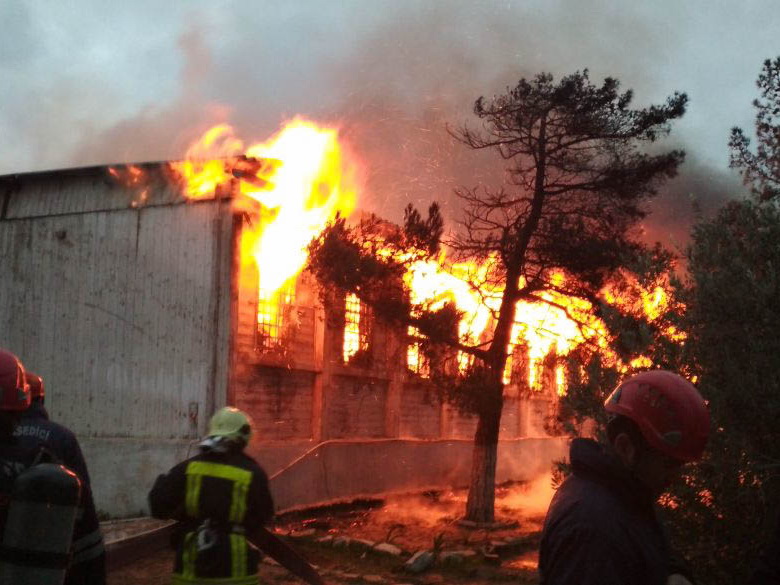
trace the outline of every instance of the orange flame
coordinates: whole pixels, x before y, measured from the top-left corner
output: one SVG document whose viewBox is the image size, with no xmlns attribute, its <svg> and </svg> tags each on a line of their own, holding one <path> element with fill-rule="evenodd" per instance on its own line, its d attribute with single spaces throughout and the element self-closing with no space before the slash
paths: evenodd
<svg viewBox="0 0 780 585">
<path fill-rule="evenodd" d="M 184 161 L 170 163 L 171 170 L 184 180 L 184 193 L 187 198 L 195 200 L 213 198 L 219 189 L 229 186 L 232 178 L 231 169 L 235 158 L 243 154 L 244 150 L 242 141 L 234 137 L 232 128 L 224 123 L 211 128 L 196 142 L 188 148 Z"/>
<path fill-rule="evenodd" d="M 138 207 L 144 205 L 148 198 L 150 188 L 148 175 L 139 165 L 127 164 L 129 165 L 109 167 L 108 172 L 115 181 L 137 194 L 131 202 L 131 207 Z"/>
<path fill-rule="evenodd" d="M 511 383 L 513 369 L 523 365 L 527 370 L 527 386 L 532 390 L 549 390 L 559 394 L 565 393 L 565 369 L 556 361 L 586 341 L 597 347 L 610 359 L 617 362 L 617 358 L 608 348 L 608 333 L 604 324 L 594 316 L 592 305 L 587 301 L 551 291 L 538 293 L 541 302 L 519 301 L 516 306 L 516 315 L 507 352 L 507 360 L 504 378 L 506 384 Z M 488 343 L 500 305 L 503 288 L 484 285 L 493 258 L 481 265 L 474 262 L 459 263 L 448 265 L 443 257 L 438 261 L 417 262 L 406 275 L 406 284 L 411 289 L 411 301 L 429 309 L 438 309 L 448 302 L 454 303 L 465 315 L 459 326 L 460 341 L 471 346 Z M 665 289 L 660 284 L 648 290 L 642 287 L 636 282 L 631 282 L 641 302 L 641 309 L 650 321 L 657 319 L 669 305 L 669 299 Z M 410 347 L 407 362 L 412 371 L 420 372 L 419 363 L 421 359 L 418 348 Z M 608 289 L 603 292 L 607 303 L 618 305 L 626 303 L 617 291 Z M 621 367 L 651 367 L 652 363 L 647 357 L 640 357 Z M 670 339 L 679 340 L 685 337 L 671 327 L 665 332 Z M 461 355 L 457 361 L 462 371 L 470 362 L 468 357 Z M 562 285 L 566 277 L 559 272 L 552 277 L 556 285 Z M 514 364 L 518 358 L 525 363 Z"/>
<path fill-rule="evenodd" d="M 266 142 L 245 146 L 228 125 L 211 127 L 188 151 L 186 160 L 170 164 L 171 170 L 183 181 L 185 196 L 195 200 L 227 194 L 236 196 L 236 204 L 252 211 L 258 221 L 242 232 L 242 256 L 249 252 L 254 258 L 260 274 L 259 290 L 264 298 L 270 299 L 301 271 L 306 261 L 306 246 L 336 214 L 347 216 L 355 209 L 357 168 L 354 162 L 346 157 L 339 143 L 337 129 L 320 126 L 297 117 Z"/>
<path fill-rule="evenodd" d="M 306 263 L 306 246 L 337 213 L 348 217 L 356 202 L 357 168 L 340 146 L 337 131 L 297 118 L 266 142 L 245 146 L 228 125 L 211 127 L 188 151 L 185 161 L 169 164 L 172 171 L 181 180 L 186 196 L 192 200 L 228 196 L 254 219 L 252 225 L 242 232 L 241 259 L 252 258 L 258 268 L 260 297 L 258 322 L 268 325 L 268 335 L 278 339 L 282 330 L 281 294 L 293 299 L 293 282 Z M 515 323 L 507 351 L 506 384 L 512 381 L 514 370 L 527 370 L 527 385 L 532 390 L 548 389 L 558 393 L 565 392 L 564 369 L 556 360 L 586 341 L 608 352 L 606 327 L 593 316 L 593 308 L 588 302 L 553 292 L 538 293 L 543 302 L 517 302 Z M 502 287 L 486 285 L 494 258 L 482 263 L 472 262 L 448 263 L 443 256 L 436 261 L 418 261 L 404 277 L 413 302 L 434 310 L 452 302 L 465 315 L 457 328 L 461 342 L 472 346 L 487 343 L 501 299 Z M 345 327 L 343 355 L 346 362 L 363 347 L 363 326 L 358 300 L 349 296 L 347 313 L 354 313 Z M 641 289 L 642 308 L 650 319 L 658 318 L 669 302 L 661 285 L 649 290 Z M 411 369 L 425 376 L 428 370 L 419 347 L 411 343 L 406 362 Z M 603 292 L 608 303 L 621 304 L 621 293 L 609 290 Z M 467 355 L 458 355 L 458 365 L 464 369 L 470 361 Z M 566 276 L 559 274 L 554 277 L 562 284 Z M 651 365 L 640 359 L 631 365 Z"/>
</svg>

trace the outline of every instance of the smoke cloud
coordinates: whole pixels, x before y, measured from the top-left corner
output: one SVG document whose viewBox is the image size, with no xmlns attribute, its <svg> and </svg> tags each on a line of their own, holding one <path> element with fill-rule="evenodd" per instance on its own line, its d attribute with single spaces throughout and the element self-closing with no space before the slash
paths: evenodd
<svg viewBox="0 0 780 585">
<path fill-rule="evenodd" d="M 454 187 L 502 184 L 503 163 L 491 152 L 471 152 L 452 138 L 447 129 L 477 122 L 470 112 L 476 98 L 500 93 L 523 77 L 550 70 L 556 77 L 588 67 L 595 82 L 610 74 L 635 91 L 637 107 L 658 102 L 676 90 L 689 92 L 692 101 L 689 113 L 674 129 L 673 136 L 690 154 L 679 178 L 665 187 L 644 227 L 648 238 L 684 239 L 693 216 L 689 194 L 693 194 L 705 212 L 740 190 L 726 166 L 728 126 L 735 124 L 749 126 L 754 77 L 772 43 L 767 21 L 777 17 L 770 0 L 756 0 L 737 16 L 701 1 L 628 6 L 617 0 L 501 2 L 435 1 L 422 4 L 409 0 L 381 4 L 349 1 L 325 8 L 314 0 L 268 10 L 255 3 L 173 3 L 163 9 L 153 2 L 132 8 L 92 4 L 77 18 L 62 8 L 20 3 L 3 7 L 11 33 L 3 40 L 2 71 L 17 89 L 4 99 L 0 128 L 0 173 L 70 166 L 173 159 L 183 156 L 187 144 L 213 123 L 230 122 L 246 142 L 262 141 L 297 114 L 336 125 L 363 162 L 367 176 L 361 207 L 397 221 L 407 201 L 423 207 L 438 199 L 450 224 L 459 216 Z M 736 19 L 752 31 L 723 37 L 723 28 Z M 71 54 L 56 53 L 70 43 Z"/>
</svg>

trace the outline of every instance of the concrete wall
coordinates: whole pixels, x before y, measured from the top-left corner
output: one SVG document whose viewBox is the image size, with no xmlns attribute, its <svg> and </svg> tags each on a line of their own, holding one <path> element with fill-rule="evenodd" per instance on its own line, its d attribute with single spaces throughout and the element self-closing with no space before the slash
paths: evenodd
<svg viewBox="0 0 780 585">
<path fill-rule="evenodd" d="M 431 488 L 463 487 L 468 485 L 470 474 L 472 442 L 467 440 L 440 440 L 436 441 L 392 439 L 370 441 L 328 441 L 320 444 L 283 469 L 271 474 L 271 487 L 277 510 L 286 510 L 320 503 L 346 500 L 357 497 L 393 492 L 405 492 Z M 564 459 L 567 455 L 568 438 L 532 438 L 500 441 L 498 453 L 497 482 L 513 480 L 520 481 L 529 480 L 549 471 L 554 461 Z M 262 465 L 262 454 L 257 454 Z"/>
<path fill-rule="evenodd" d="M 400 437 L 421 438 L 440 438 L 443 432 L 442 423 L 442 401 L 435 389 L 424 385 L 412 384 L 406 384 L 403 389 L 400 411 L 400 426 L 399 433 Z"/>
<path fill-rule="evenodd" d="M 331 440 L 319 443 L 311 441 L 288 441 L 253 445 L 249 451 L 268 473 L 277 511 L 386 493 L 468 486 L 470 470 L 472 442 L 468 440 L 377 439 L 364 441 L 346 440 Z M 113 515 L 133 516 L 148 514 L 147 493 L 157 476 L 195 452 L 195 441 L 159 441 L 127 439 L 86 439 L 80 443 L 92 470 L 103 474 L 97 485 L 95 499 L 98 510 Z M 568 439 L 560 437 L 503 440 L 499 444 L 497 481 L 526 481 L 548 471 L 553 463 L 567 456 Z"/>
<path fill-rule="evenodd" d="M 344 331 L 343 296 L 328 294 L 323 307 L 316 283 L 304 272 L 295 285 L 295 304 L 288 312 L 306 317 L 294 321 L 286 332 L 288 342 L 282 350 L 264 351 L 257 344 L 257 274 L 255 266 L 245 265 L 238 268 L 231 385 L 230 398 L 253 417 L 257 431 L 249 450 L 269 473 L 277 507 L 281 510 L 383 493 L 467 485 L 469 480 L 473 437 L 476 429 L 476 417 L 463 414 L 442 400 L 435 386 L 407 371 L 405 335 L 381 322 L 371 324 L 371 350 L 368 358 L 345 363 L 342 350 Z M 497 480 L 528 480 L 549 469 L 553 461 L 565 457 L 567 439 L 545 437 L 542 419 L 549 413 L 550 397 L 530 398 L 511 386 L 506 394 L 500 436 Z"/>
</svg>

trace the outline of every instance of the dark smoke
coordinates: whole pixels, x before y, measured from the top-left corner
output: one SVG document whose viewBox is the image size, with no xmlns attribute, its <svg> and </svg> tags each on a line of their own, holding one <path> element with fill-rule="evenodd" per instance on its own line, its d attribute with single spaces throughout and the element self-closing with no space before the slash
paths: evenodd
<svg viewBox="0 0 780 585">
<path fill-rule="evenodd" d="M 183 157 L 189 143 L 198 138 L 200 134 L 214 124 L 228 121 L 230 110 L 225 106 L 208 100 L 205 85 L 212 69 L 211 55 L 202 40 L 203 29 L 194 25 L 178 38 L 178 47 L 184 57 L 184 65 L 181 75 L 179 93 L 171 103 L 145 108 L 134 117 L 123 120 L 99 133 L 91 134 L 87 133 L 70 155 L 72 165 L 81 166 L 85 164 L 109 164 L 117 162 L 145 162 L 175 159 Z"/>
<path fill-rule="evenodd" d="M 235 4 L 224 16 L 231 37 L 210 45 L 204 39 L 215 38 L 207 20 L 197 15 L 178 43 L 185 62 L 180 78 L 180 89 L 174 101 L 152 104 L 136 115 L 99 131 L 82 124 L 82 137 L 63 163 L 71 166 L 180 158 L 191 140 L 212 123 L 229 121 L 246 142 L 266 139 L 286 119 L 299 114 L 339 125 L 354 151 L 363 159 L 367 173 L 361 207 L 397 222 L 407 201 L 425 209 L 431 200 L 441 201 L 450 226 L 460 214 L 452 191 L 456 186 L 499 185 L 503 182 L 503 162 L 489 152 L 472 152 L 453 140 L 446 128 L 477 123 L 470 110 L 476 97 L 501 93 L 520 78 L 549 70 L 557 76 L 588 67 L 595 82 L 611 74 L 636 91 L 636 106 L 659 101 L 680 87 L 665 87 L 661 69 L 674 55 L 670 44 L 656 36 L 660 16 L 641 10 L 615 10 L 610 0 L 581 3 L 495 3 L 493 7 L 461 0 L 438 3 L 387 3 L 380 12 L 372 3 L 356 3 L 347 22 L 331 22 L 306 2 L 288 10 L 277 31 L 259 33 L 264 15 L 254 6 Z M 644 226 L 646 238 L 671 243 L 685 240 L 694 215 L 690 193 L 704 211 L 716 207 L 736 189 L 725 171 L 707 168 L 690 153 L 679 177 L 664 188 Z M 664 17 L 664 29 L 671 38 L 683 29 L 676 19 Z"/>
<path fill-rule="evenodd" d="M 670 249 L 681 250 L 689 240 L 691 226 L 698 220 L 710 217 L 727 201 L 741 195 L 745 191 L 737 175 L 726 170 L 718 170 L 701 163 L 689 154 L 677 177 L 667 182 L 649 206 L 650 214 L 644 222 L 642 238 L 649 243 L 659 241 Z"/>
</svg>

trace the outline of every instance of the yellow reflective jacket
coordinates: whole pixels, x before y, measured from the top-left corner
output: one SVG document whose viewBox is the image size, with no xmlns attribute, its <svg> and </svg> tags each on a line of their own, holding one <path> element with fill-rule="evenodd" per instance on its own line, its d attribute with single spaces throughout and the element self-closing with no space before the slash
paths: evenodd
<svg viewBox="0 0 780 585">
<path fill-rule="evenodd" d="M 266 473 L 252 458 L 240 451 L 228 453 L 204 452 L 175 466 L 166 474 L 159 476 L 149 494 L 150 509 L 155 517 L 172 518 L 181 521 L 175 540 L 176 556 L 173 584 L 212 584 L 256 585 L 260 554 L 247 538 L 253 530 L 267 522 L 273 515 L 273 504 Z"/>
</svg>

